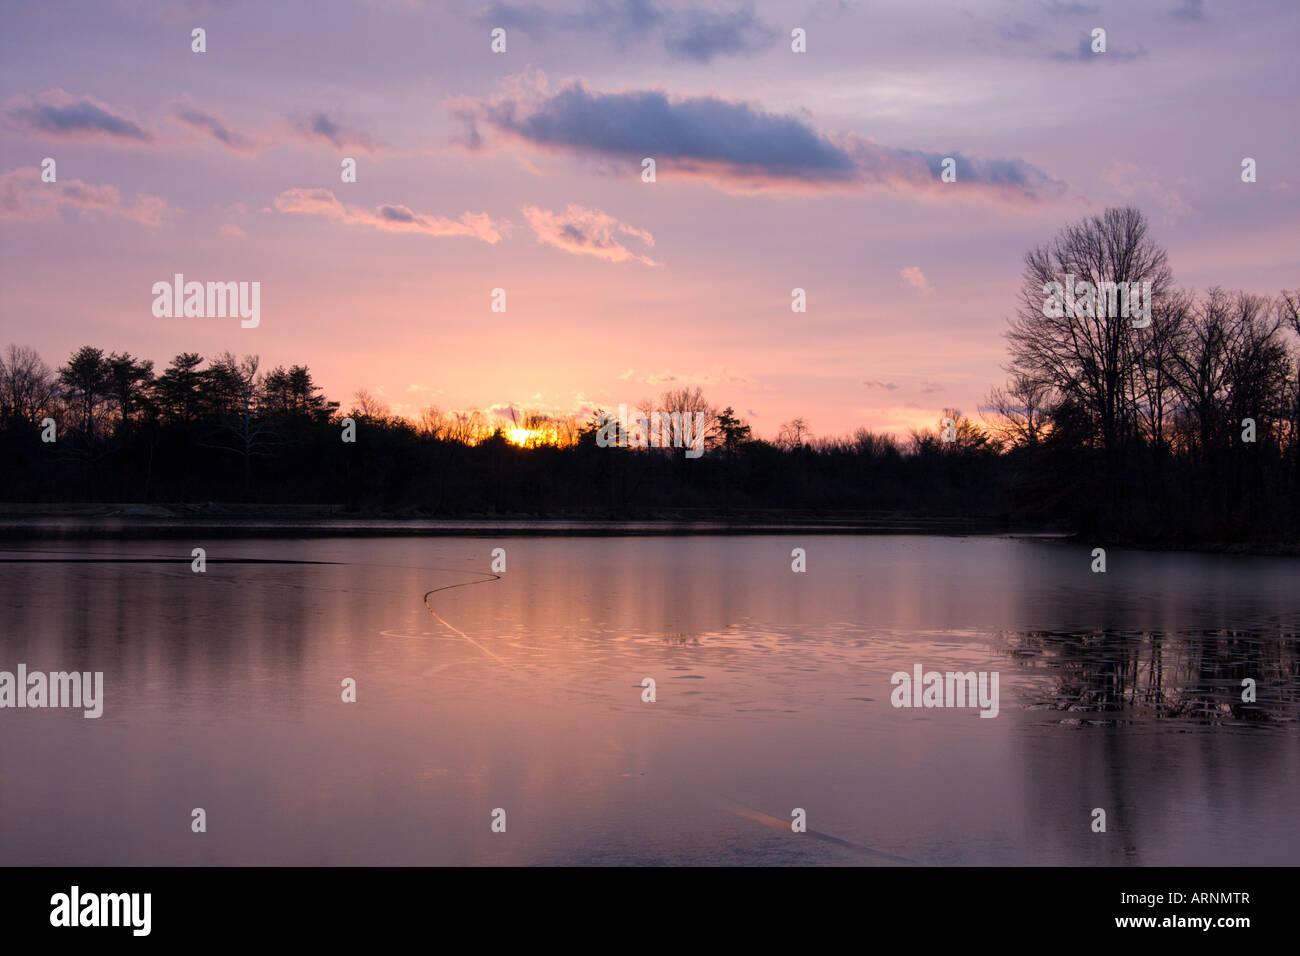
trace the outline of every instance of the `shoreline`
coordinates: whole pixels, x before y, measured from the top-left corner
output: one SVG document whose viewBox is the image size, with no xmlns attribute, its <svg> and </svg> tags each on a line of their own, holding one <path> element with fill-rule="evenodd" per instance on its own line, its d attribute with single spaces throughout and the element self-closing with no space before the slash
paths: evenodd
<svg viewBox="0 0 1300 956">
<path fill-rule="evenodd" d="M 1300 556 L 1300 542 L 1181 541 L 1136 541 L 1117 536 L 1081 534 L 1069 529 L 1013 523 L 1005 516 L 928 515 L 886 511 L 843 513 L 832 515 L 767 510 L 730 513 L 677 511 L 625 518 L 588 515 L 483 514 L 454 517 L 433 517 L 416 513 L 395 514 L 345 512 L 340 505 L 248 505 L 24 504 L 0 503 L 0 539 L 9 541 L 142 540 L 201 536 L 209 538 L 441 537 L 603 537 L 733 535 L 885 535 L 962 537 L 971 536 L 1027 538 L 1137 550 L 1265 556 Z"/>
<path fill-rule="evenodd" d="M 1000 516 L 931 515 L 886 511 L 823 514 L 778 510 L 750 510 L 727 513 L 703 509 L 678 509 L 615 517 L 597 514 L 477 514 L 437 516 L 421 513 L 348 512 L 338 505 L 199 505 L 71 504 L 0 504 L 0 538 L 111 538 L 172 537 L 199 533 L 223 537 L 476 536 L 509 535 L 598 536 L 800 533 L 807 534 L 900 534 L 921 535 L 1018 534 L 1060 536 L 1063 530 L 1014 525 Z"/>
</svg>

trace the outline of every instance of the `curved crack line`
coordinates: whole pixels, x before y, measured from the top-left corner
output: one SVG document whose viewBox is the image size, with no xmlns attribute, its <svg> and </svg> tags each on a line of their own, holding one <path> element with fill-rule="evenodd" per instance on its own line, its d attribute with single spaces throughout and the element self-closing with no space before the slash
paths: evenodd
<svg viewBox="0 0 1300 956">
<path fill-rule="evenodd" d="M 423 601 L 424 605 L 431 615 L 446 627 L 491 658 L 515 671 L 515 666 L 479 643 L 439 615 L 432 607 L 429 602 L 430 596 L 437 592 L 480 583 L 485 583 L 489 580 L 500 580 L 501 575 L 489 572 L 475 572 L 456 569 L 430 569 L 446 571 L 453 573 L 465 573 L 486 575 L 486 580 L 462 582 L 432 589 L 424 594 Z"/>
</svg>

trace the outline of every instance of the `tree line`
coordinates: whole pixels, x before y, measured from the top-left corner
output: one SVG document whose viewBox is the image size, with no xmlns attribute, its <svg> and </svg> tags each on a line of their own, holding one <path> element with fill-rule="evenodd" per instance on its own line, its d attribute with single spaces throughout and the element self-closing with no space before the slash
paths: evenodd
<svg viewBox="0 0 1300 956">
<path fill-rule="evenodd" d="M 966 441 L 974 426 L 962 419 L 962 444 L 949 447 L 918 433 L 910 445 L 863 429 L 845 439 L 814 439 L 801 419 L 785 425 L 775 441 L 760 440 L 732 408 L 714 409 L 699 388 L 682 388 L 639 403 L 643 410 L 706 414 L 706 457 L 687 461 L 683 449 L 599 447 L 600 409 L 585 421 L 526 412 L 509 422 L 481 411 L 449 412 L 427 407 L 414 421 L 391 413 L 383 401 L 359 391 L 346 410 L 324 396 L 305 364 L 262 372 L 257 357 L 223 354 L 208 362 L 195 353 L 182 353 L 158 374 L 150 360 L 86 345 L 53 370 L 30 348 L 11 345 L 0 357 L 0 497 L 12 502 L 323 504 L 360 512 L 447 515 L 529 514 L 634 517 L 791 511 L 838 512 L 848 510 L 991 513 L 982 490 L 992 478 L 993 448 Z M 343 441 L 350 418 L 355 442 Z"/>
<path fill-rule="evenodd" d="M 863 429 L 842 437 L 815 437 L 802 417 L 785 423 L 774 440 L 759 439 L 732 408 L 714 408 L 699 389 L 682 387 L 641 408 L 706 414 L 706 456 L 688 461 L 680 449 L 602 448 L 597 445 L 598 414 L 585 421 L 526 412 L 509 423 L 484 413 L 425 410 L 415 421 L 394 415 L 373 396 L 359 391 L 346 410 L 324 396 L 306 364 L 262 370 L 257 356 L 179 354 L 159 373 L 151 360 L 86 345 L 53 370 L 30 348 L 11 345 L 0 358 L 0 494 L 6 501 L 189 502 L 329 504 L 357 512 L 444 515 L 514 514 L 603 516 L 904 513 L 971 517 L 1006 526 L 1060 527 L 1143 543 L 1296 541 L 1300 531 L 1300 350 L 1300 292 L 1271 297 L 1211 287 L 1199 295 L 1175 287 L 1167 259 L 1139 210 L 1125 207 L 1075 222 L 1026 256 L 1017 310 L 1008 327 L 1008 382 L 990 392 L 976 419 L 947 408 L 935 426 L 900 438 Z M 1050 310 L 1043 294 L 1066 276 L 1088 283 L 1150 283 L 1150 317 L 1145 323 L 1106 307 Z M 344 419 L 354 422 L 356 442 L 342 441 Z"/>
</svg>

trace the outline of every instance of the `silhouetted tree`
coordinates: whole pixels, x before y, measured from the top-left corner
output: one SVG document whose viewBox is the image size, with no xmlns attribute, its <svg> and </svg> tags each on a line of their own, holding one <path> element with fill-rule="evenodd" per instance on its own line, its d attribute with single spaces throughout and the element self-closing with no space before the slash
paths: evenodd
<svg viewBox="0 0 1300 956">
<path fill-rule="evenodd" d="M 171 363 L 155 381 L 154 386 L 155 401 L 165 421 L 185 425 L 191 424 L 198 420 L 204 403 L 204 392 L 205 376 L 198 368 L 205 360 L 198 353 L 181 353 L 174 358 Z"/>
<path fill-rule="evenodd" d="M 139 360 L 126 353 L 113 352 L 106 359 L 110 391 L 118 409 L 120 432 L 125 435 L 129 431 L 133 418 L 138 412 L 151 406 L 150 387 L 154 379 L 152 360 Z"/>
<path fill-rule="evenodd" d="M 1151 283 L 1152 302 L 1163 300 L 1170 290 L 1173 276 L 1167 265 L 1165 252 L 1149 238 L 1147 221 L 1139 210 L 1115 208 L 1068 226 L 1047 245 L 1033 249 L 1026 256 L 1018 309 L 1008 332 L 1012 370 L 1067 396 L 1092 417 L 1097 440 L 1113 470 L 1119 446 L 1132 426 L 1129 377 L 1134 371 L 1141 340 L 1134 336 L 1133 320 L 1110 308 L 1110 303 L 1095 302 L 1093 309 L 1045 309 L 1050 283 L 1089 282 L 1095 290 L 1103 283 Z"/>
<path fill-rule="evenodd" d="M 4 354 L 0 355 L 0 421 L 12 427 L 18 423 L 34 424 L 54 411 L 54 406 L 57 395 L 58 380 L 36 351 L 28 347 L 11 344 Z"/>
<path fill-rule="evenodd" d="M 93 444 L 95 437 L 95 424 L 109 398 L 112 383 L 107 362 L 101 349 L 86 346 L 73 353 L 66 365 L 59 370 L 58 379 L 64 390 L 65 398 L 76 417 L 77 426 L 87 444 Z"/>
<path fill-rule="evenodd" d="M 744 422 L 736 416 L 733 408 L 729 406 L 716 415 L 717 430 L 721 433 L 721 444 L 728 455 L 734 455 L 741 445 L 751 440 L 752 436 L 751 426 Z"/>
</svg>

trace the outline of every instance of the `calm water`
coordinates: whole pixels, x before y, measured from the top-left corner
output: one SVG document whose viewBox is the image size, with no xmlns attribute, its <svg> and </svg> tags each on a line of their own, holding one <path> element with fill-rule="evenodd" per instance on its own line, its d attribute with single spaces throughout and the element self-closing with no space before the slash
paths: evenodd
<svg viewBox="0 0 1300 956">
<path fill-rule="evenodd" d="M 338 539 L 4 545 L 0 567 L 0 669 L 104 671 L 106 706 L 98 721 L 69 710 L 0 710 L 0 864 L 898 864 L 1294 864 L 1300 862 L 1300 596 L 1300 560 L 1109 551 L 1107 574 L 1091 574 L 1089 548 L 1047 541 L 982 538 L 784 535 L 729 537 Z M 893 708 L 890 675 L 923 669 L 999 672 L 1000 715 L 981 720 L 975 710 Z M 68 563 L 49 559 L 181 557 L 183 563 Z M 334 564 L 223 564 L 226 557 L 338 562 Z M 492 548 L 506 548 L 507 573 L 490 579 Z M 207 546 L 207 573 L 190 572 L 192 546 Z M 809 834 L 789 832 L 794 807 L 806 809 Z M 807 574 L 791 573 L 791 548 L 807 549 Z M 1258 681 L 1258 703 L 1241 704 L 1243 677 Z M 489 832 L 493 809 L 506 809 L 507 832 Z M 358 702 L 342 703 L 340 682 L 355 678 Z M 206 809 L 207 833 L 190 831 L 194 807 Z M 1091 832 L 1094 807 L 1107 810 L 1107 833 Z M 644 677 L 656 680 L 657 701 L 641 701 Z"/>
</svg>

